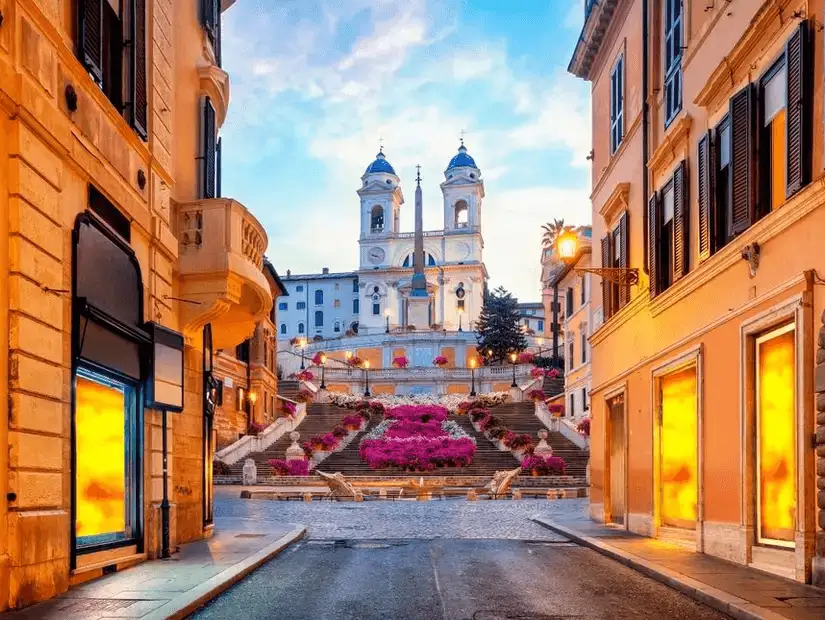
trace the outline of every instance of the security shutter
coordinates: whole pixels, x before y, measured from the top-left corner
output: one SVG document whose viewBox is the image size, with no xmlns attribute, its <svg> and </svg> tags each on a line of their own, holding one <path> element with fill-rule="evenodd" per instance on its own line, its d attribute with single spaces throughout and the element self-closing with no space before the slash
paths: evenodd
<svg viewBox="0 0 825 620">
<path fill-rule="evenodd" d="M 617 267 L 627 269 L 629 265 L 628 221 L 628 214 L 625 210 L 620 217 L 618 227 L 619 232 L 618 241 L 619 245 L 618 250 L 619 250 L 618 263 Z M 625 279 L 621 279 L 617 285 L 619 288 L 619 306 L 620 308 L 627 304 L 630 298 L 630 288 Z"/>
<path fill-rule="evenodd" d="M 808 48 L 809 23 L 804 20 L 786 43 L 787 89 L 787 163 L 786 196 L 790 197 L 810 181 L 811 123 L 811 76 L 812 70 Z"/>
<path fill-rule="evenodd" d="M 647 216 L 648 232 L 647 237 L 649 272 L 649 289 L 651 298 L 655 297 L 658 293 L 659 286 L 658 253 L 659 239 L 661 228 L 659 221 L 660 217 L 660 209 L 658 203 L 658 194 L 654 192 L 649 198 L 647 208 Z"/>
<path fill-rule="evenodd" d="M 712 175 L 711 156 L 712 144 L 710 131 L 698 143 L 698 155 L 697 159 L 698 177 L 698 231 L 699 261 L 705 260 L 711 253 L 711 240 L 713 236 L 713 211 L 714 195 L 712 185 Z"/>
<path fill-rule="evenodd" d="M 683 160 L 674 172 L 673 180 L 674 184 L 674 218 L 673 235 L 674 239 L 673 254 L 673 278 L 674 282 L 687 273 L 689 257 L 689 229 L 690 225 L 689 214 L 689 203 L 687 195 L 687 179 L 685 162 Z"/>
<path fill-rule="evenodd" d="M 131 45 L 132 77 L 130 101 L 132 126 L 141 138 L 147 140 L 147 108 L 146 39 L 146 0 L 133 0 L 132 7 L 131 31 L 132 47 Z"/>
<path fill-rule="evenodd" d="M 103 55 L 103 0 L 80 0 L 78 4 L 78 50 L 82 63 L 97 82 L 102 84 L 103 78 L 102 63 Z"/>
<path fill-rule="evenodd" d="M 748 86 L 734 95 L 730 101 L 731 139 L 731 170 L 732 178 L 730 230 L 732 236 L 741 233 L 752 224 L 754 217 L 754 201 L 752 195 L 754 161 L 753 152 L 753 88 Z"/>
</svg>

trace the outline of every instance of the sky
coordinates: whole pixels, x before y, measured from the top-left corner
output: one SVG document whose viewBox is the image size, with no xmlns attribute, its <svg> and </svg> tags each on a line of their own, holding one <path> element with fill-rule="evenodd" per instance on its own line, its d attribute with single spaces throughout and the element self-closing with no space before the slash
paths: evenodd
<svg viewBox="0 0 825 620">
<path fill-rule="evenodd" d="M 406 200 L 401 215 L 401 230 L 413 231 L 415 165 L 422 165 L 425 231 L 443 228 L 443 205 L 439 184 L 464 130 L 465 144 L 482 172 L 486 195 L 482 211 L 483 256 L 493 288 L 502 285 L 523 301 L 540 301 L 541 225 L 557 217 L 576 225 L 590 222 L 590 124 L 589 85 L 565 72 L 584 19 L 581 0 L 254 0 L 240 0 L 223 15 L 222 62 L 231 77 L 231 102 L 222 135 L 223 193 L 245 204 L 263 224 L 269 236 L 268 256 L 280 273 L 357 270 L 360 203 L 356 192 L 365 169 L 374 159 L 380 144 L 400 178 Z"/>
</svg>

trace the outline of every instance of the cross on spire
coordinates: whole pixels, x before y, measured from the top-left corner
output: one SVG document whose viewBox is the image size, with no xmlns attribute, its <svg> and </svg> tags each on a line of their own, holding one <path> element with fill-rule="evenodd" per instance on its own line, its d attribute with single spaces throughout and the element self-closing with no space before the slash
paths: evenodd
<svg viewBox="0 0 825 620">
<path fill-rule="evenodd" d="M 382 153 L 383 153 L 383 137 L 379 137 L 379 152 Z"/>
<path fill-rule="evenodd" d="M 416 165 L 417 174 L 416 179 L 417 185 L 419 185 L 420 187 L 421 179 L 420 173 L 421 167 L 420 165 Z"/>
<path fill-rule="evenodd" d="M 460 138 L 461 146 L 464 146 L 464 137 L 466 132 L 463 128 L 460 132 Z"/>
</svg>

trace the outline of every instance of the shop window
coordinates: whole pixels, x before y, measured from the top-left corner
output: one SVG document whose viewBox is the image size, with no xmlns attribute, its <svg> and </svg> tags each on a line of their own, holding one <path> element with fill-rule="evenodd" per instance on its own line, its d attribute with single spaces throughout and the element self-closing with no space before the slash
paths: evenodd
<svg viewBox="0 0 825 620">
<path fill-rule="evenodd" d="M 90 185 L 88 189 L 88 202 L 90 210 L 103 221 L 115 232 L 122 237 L 125 242 L 130 243 L 131 239 L 131 227 L 129 219 L 125 216 L 96 188 Z"/>
<path fill-rule="evenodd" d="M 665 376 L 660 379 L 660 414 L 661 434 L 660 439 L 661 519 L 662 525 L 685 529 L 694 529 L 697 515 L 698 481 L 697 416 L 697 389 L 696 368 L 692 367 Z"/>
<path fill-rule="evenodd" d="M 682 108 L 682 0 L 664 0 L 664 52 L 665 128 L 669 125 Z"/>
<path fill-rule="evenodd" d="M 622 141 L 624 133 L 624 120 L 623 111 L 624 89 L 624 70 L 623 55 L 620 55 L 615 64 L 611 73 L 610 90 L 610 151 L 611 155 L 617 150 Z"/>
<path fill-rule="evenodd" d="M 756 451 L 757 539 L 758 543 L 789 547 L 794 547 L 794 534 L 796 527 L 796 492 L 795 387 L 796 379 L 795 356 L 795 325 L 789 325 L 770 332 L 756 339 Z"/>
<path fill-rule="evenodd" d="M 77 52 L 80 60 L 90 75 L 119 113 L 124 114 L 135 131 L 143 140 L 147 140 L 146 26 L 146 0 L 122 0 L 117 12 L 111 2 L 86 0 L 75 3 L 77 15 Z"/>
<path fill-rule="evenodd" d="M 688 209 L 687 193 L 686 166 L 684 160 L 677 167 L 672 176 L 660 191 L 652 193 L 648 205 L 648 224 L 650 228 L 648 237 L 649 257 L 650 295 L 654 297 L 665 290 L 687 273 L 689 257 L 689 235 L 690 219 Z"/>
</svg>

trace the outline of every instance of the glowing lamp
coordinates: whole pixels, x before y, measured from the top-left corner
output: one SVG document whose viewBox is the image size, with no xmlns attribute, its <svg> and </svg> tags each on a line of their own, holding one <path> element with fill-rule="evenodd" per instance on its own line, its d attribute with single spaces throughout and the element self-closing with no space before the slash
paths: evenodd
<svg viewBox="0 0 825 620">
<path fill-rule="evenodd" d="M 567 262 L 574 260 L 578 249 L 578 241 L 576 233 L 571 231 L 567 231 L 560 235 L 557 240 L 556 243 L 558 255 L 561 260 Z"/>
<path fill-rule="evenodd" d="M 320 357 L 320 364 L 323 365 L 325 364 L 327 360 L 327 355 L 326 357 L 325 353 L 322 353 Z"/>
<path fill-rule="evenodd" d="M 470 365 L 471 368 L 475 368 L 477 366 L 477 362 L 475 358 L 471 358 L 469 361 Z"/>
<path fill-rule="evenodd" d="M 257 399 L 257 394 L 253 391 L 248 393 L 248 397 L 249 401 L 254 405 Z"/>
<path fill-rule="evenodd" d="M 511 361 L 511 362 L 515 364 L 518 358 L 517 354 L 514 352 L 515 353 L 511 353 L 509 357 Z"/>
<path fill-rule="evenodd" d="M 370 365 L 370 363 L 367 359 L 363 364 L 365 369 L 369 369 Z"/>
</svg>

